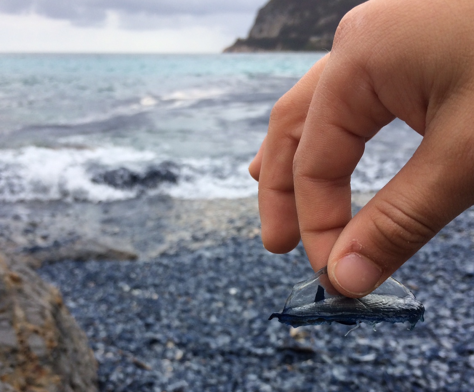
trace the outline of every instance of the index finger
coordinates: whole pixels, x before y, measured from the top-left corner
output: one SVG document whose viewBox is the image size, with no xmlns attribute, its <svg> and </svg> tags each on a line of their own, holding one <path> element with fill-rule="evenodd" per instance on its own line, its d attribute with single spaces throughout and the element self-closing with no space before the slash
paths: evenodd
<svg viewBox="0 0 474 392">
<path fill-rule="evenodd" d="M 394 117 L 379 100 L 371 84 L 370 79 L 363 69 L 344 57 L 333 52 L 322 74 L 314 94 L 297 151 L 295 155 L 293 172 L 296 202 L 300 233 L 306 251 L 313 268 L 317 270 L 325 266 L 332 248 L 341 231 L 351 218 L 351 199 L 350 178 L 364 151 L 366 140 L 374 136 L 382 127 L 390 122 Z"/>
</svg>

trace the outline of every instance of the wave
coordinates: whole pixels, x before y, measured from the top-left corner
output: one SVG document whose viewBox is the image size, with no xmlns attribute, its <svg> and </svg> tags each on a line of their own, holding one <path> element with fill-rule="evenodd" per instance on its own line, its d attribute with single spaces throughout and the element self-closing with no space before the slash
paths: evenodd
<svg viewBox="0 0 474 392">
<path fill-rule="evenodd" d="M 91 179 L 89 168 L 94 165 L 115 165 L 125 162 L 131 163 L 136 162 L 151 161 L 156 158 L 152 152 L 141 152 L 119 147 L 91 149 L 51 149 L 31 146 L 15 150 L 3 150 L 0 159 L 0 200 L 10 202 L 32 200 L 80 200 L 101 201 L 125 199 L 135 196 L 131 190 L 122 190 L 111 187 L 104 184 L 94 183 Z"/>
<path fill-rule="evenodd" d="M 40 200 L 51 200 L 104 202 L 134 198 L 144 194 L 162 194 L 184 199 L 215 198 L 237 198 L 256 194 L 256 184 L 247 174 L 247 162 L 237 162 L 233 159 L 187 159 L 172 161 L 151 151 L 142 151 L 121 147 L 105 147 L 93 149 L 76 149 L 72 148 L 54 149 L 30 146 L 14 150 L 3 150 L 0 159 L 0 201 L 10 202 Z"/>
<path fill-rule="evenodd" d="M 226 198 L 242 198 L 256 195 L 258 191 L 258 186 L 248 173 L 248 166 L 251 160 L 237 161 L 235 159 L 225 158 L 215 159 L 207 158 L 205 159 L 186 159 L 182 161 L 180 181 L 174 186 L 168 185 L 166 191 L 171 196 L 175 198 L 186 199 L 203 199 Z"/>
<path fill-rule="evenodd" d="M 225 94 L 227 90 L 215 88 L 192 88 L 190 89 L 176 90 L 165 95 L 161 98 L 165 101 L 195 101 L 208 99 L 217 97 Z"/>
<path fill-rule="evenodd" d="M 145 194 L 155 195 L 160 194 L 182 199 L 238 198 L 256 195 L 258 186 L 247 172 L 250 157 L 186 158 L 178 159 L 151 151 L 116 146 L 92 148 L 50 148 L 31 146 L 17 149 L 3 150 L 0 155 L 0 201 L 10 202 L 36 200 L 54 200 L 103 202 L 135 198 Z M 353 175 L 351 184 L 353 191 L 366 192 L 379 191 L 400 169 L 409 157 L 411 150 L 401 149 L 388 159 L 386 155 L 374 150 L 364 155 Z"/>
<path fill-rule="evenodd" d="M 98 108 L 90 107 L 88 113 L 79 112 L 76 114 L 71 114 L 66 118 L 57 117 L 53 123 L 50 119 L 33 123 L 25 123 L 23 124 L 16 122 L 14 126 L 8 127 L 4 129 L 0 128 L 1 134 L 6 134 L 10 137 L 14 137 L 23 138 L 25 133 L 33 133 L 44 130 L 67 129 L 71 132 L 78 130 L 88 129 L 101 130 L 104 125 L 118 120 L 122 122 L 135 118 L 141 115 L 157 111 L 163 111 L 177 109 L 184 109 L 197 104 L 221 97 L 225 95 L 225 91 L 217 89 L 197 89 L 176 90 L 164 95 L 159 95 L 147 94 L 113 102 L 107 107 L 102 107 Z M 52 115 L 50 117 L 54 118 L 56 116 Z"/>
</svg>

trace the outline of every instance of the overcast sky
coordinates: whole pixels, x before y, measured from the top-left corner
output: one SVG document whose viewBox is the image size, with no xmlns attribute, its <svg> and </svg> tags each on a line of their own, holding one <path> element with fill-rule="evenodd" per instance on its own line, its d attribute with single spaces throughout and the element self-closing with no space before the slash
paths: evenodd
<svg viewBox="0 0 474 392">
<path fill-rule="evenodd" d="M 257 10 L 265 4 L 267 0 L 77 0 L 0 0 L 0 52 L 164 52 L 168 53 L 219 52 L 225 47 L 233 43 L 236 38 L 246 36 L 255 18 Z"/>
</svg>

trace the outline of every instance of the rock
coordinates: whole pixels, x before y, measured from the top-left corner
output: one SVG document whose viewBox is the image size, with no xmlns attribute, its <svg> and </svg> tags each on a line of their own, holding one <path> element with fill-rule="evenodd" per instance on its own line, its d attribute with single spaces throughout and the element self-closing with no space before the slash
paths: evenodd
<svg viewBox="0 0 474 392">
<path fill-rule="evenodd" d="M 96 174 L 92 177 L 92 181 L 99 184 L 105 184 L 118 189 L 131 189 L 139 187 L 146 188 L 155 188 L 164 182 L 171 183 L 176 183 L 178 179 L 178 167 L 175 163 L 168 161 L 164 161 L 158 165 L 149 167 L 143 172 L 136 171 L 123 167 L 117 169 L 107 170 Z"/>
<path fill-rule="evenodd" d="M 124 242 L 118 243 L 109 239 L 103 238 L 98 240 L 83 238 L 74 238 L 76 239 L 57 240 L 46 246 L 35 246 L 21 249 L 21 253 L 31 256 L 32 260 L 36 260 L 36 263 L 28 263 L 35 268 L 43 262 L 56 262 L 64 260 L 80 261 L 97 260 L 113 260 L 117 261 L 132 260 L 136 260 L 138 255 L 130 244 Z"/>
<path fill-rule="evenodd" d="M 341 19 L 349 10 L 366 1 L 362 0 L 271 0 L 259 10 L 256 20 L 247 39 L 239 39 L 231 46 L 223 51 L 227 52 L 289 51 L 325 51 L 331 49 L 336 29 Z"/>
<path fill-rule="evenodd" d="M 0 256 L 0 391 L 71 392 L 97 392 L 97 364 L 86 337 L 66 308 L 58 291 L 42 281 L 34 271 L 22 263 L 14 263 Z"/>
</svg>

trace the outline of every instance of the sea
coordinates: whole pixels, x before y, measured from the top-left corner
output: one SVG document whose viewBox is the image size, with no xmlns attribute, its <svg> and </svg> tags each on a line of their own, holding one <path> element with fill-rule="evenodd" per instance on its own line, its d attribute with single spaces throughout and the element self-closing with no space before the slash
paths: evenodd
<svg viewBox="0 0 474 392">
<path fill-rule="evenodd" d="M 102 202 L 131 199 L 146 195 L 162 194 L 181 199 L 241 198 L 257 195 L 257 185 L 246 170 L 266 134 L 270 112 L 276 101 L 298 81 L 324 53 L 276 53 L 272 54 L 133 55 L 69 54 L 0 54 L 0 202 L 47 200 Z M 357 192 L 376 192 L 388 182 L 411 156 L 422 139 L 400 120 L 395 120 L 367 143 L 366 151 L 352 177 L 352 189 Z"/>
</svg>

